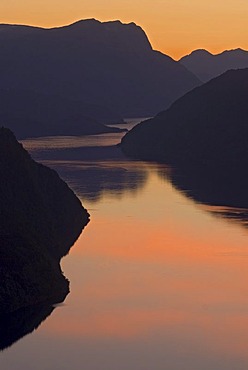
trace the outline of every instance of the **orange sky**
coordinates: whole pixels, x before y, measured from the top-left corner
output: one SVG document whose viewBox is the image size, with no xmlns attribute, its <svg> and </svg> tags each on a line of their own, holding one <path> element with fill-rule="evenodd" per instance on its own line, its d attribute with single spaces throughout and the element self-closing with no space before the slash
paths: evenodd
<svg viewBox="0 0 248 370">
<path fill-rule="evenodd" d="M 159 50 L 177 59 L 182 56 L 197 48 L 205 48 L 214 53 L 227 49 L 241 47 L 248 50 L 248 28 L 247 24 L 248 14 L 248 0 L 150 0 L 40 0 L 0 0 L 0 22 L 36 25 L 44 27 L 50 27 L 68 24 L 80 19 L 95 18 L 102 21 L 118 19 L 125 23 L 133 21 L 141 26 L 146 32 L 154 48 Z"/>
</svg>

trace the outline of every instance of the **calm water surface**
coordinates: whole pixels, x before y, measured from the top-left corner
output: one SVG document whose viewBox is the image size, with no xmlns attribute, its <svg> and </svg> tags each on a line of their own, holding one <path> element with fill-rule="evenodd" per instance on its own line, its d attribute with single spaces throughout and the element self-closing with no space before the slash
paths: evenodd
<svg viewBox="0 0 248 370">
<path fill-rule="evenodd" d="M 227 210 L 212 206 L 197 204 L 172 186 L 168 178 L 170 171 L 162 166 L 126 160 L 122 157 L 113 159 L 90 161 L 86 158 L 71 161 L 62 150 L 60 159 L 44 161 L 56 169 L 74 188 L 91 215 L 91 221 L 67 257 L 62 262 L 63 271 L 71 283 L 71 292 L 64 304 L 56 308 L 37 330 L 28 335 L 0 354 L 1 370 L 53 370 L 57 369 L 88 370 L 243 370 L 248 369 L 248 231 L 242 222 L 221 216 L 228 211 L 238 214 L 239 210 Z M 24 142 L 25 146 L 32 150 L 33 156 L 42 159 L 43 150 L 59 151 L 65 148 L 81 148 L 80 138 L 51 138 Z M 88 146 L 109 145 L 115 143 L 116 135 L 110 139 L 105 136 L 91 138 Z"/>
</svg>

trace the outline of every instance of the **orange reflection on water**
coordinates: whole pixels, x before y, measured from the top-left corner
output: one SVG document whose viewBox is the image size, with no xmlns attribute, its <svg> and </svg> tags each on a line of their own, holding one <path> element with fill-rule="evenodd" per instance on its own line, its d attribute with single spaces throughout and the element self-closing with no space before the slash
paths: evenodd
<svg viewBox="0 0 248 370">
<path fill-rule="evenodd" d="M 137 198 L 127 193 L 124 199 L 103 198 L 90 210 L 92 219 L 68 257 L 63 262 L 63 267 L 71 282 L 72 294 L 67 298 L 66 306 L 56 311 L 48 326 L 44 325 L 43 330 L 55 334 L 98 340 L 108 338 L 130 341 L 167 341 L 172 337 L 179 347 L 189 351 L 200 346 L 203 351 L 231 356 L 241 356 L 247 361 L 248 329 L 248 296 L 247 292 L 248 270 L 248 242 L 247 231 L 238 224 L 217 218 L 206 212 L 171 187 L 168 183 L 163 183 L 153 172 L 146 186 Z M 92 203 L 85 206 L 90 208 Z"/>
<path fill-rule="evenodd" d="M 97 222 L 93 220 L 71 253 L 76 256 L 92 257 L 95 256 L 108 256 L 112 258 L 133 262 L 154 262 L 159 264 L 175 262 L 177 266 L 188 264 L 198 266 L 203 263 L 205 267 L 209 265 L 214 269 L 214 266 L 223 267 L 231 265 L 232 268 L 240 270 L 241 266 L 247 267 L 247 260 L 243 257 L 248 257 L 248 252 L 245 231 L 241 233 L 233 234 L 233 230 L 240 230 L 240 226 L 232 224 L 231 227 L 222 220 L 216 220 L 207 215 L 204 220 L 211 227 L 211 223 L 217 223 L 217 226 L 205 229 L 200 228 L 196 230 L 192 223 L 194 219 L 187 220 L 179 225 L 175 225 L 171 219 L 169 223 L 161 222 L 158 226 L 156 222 L 153 226 L 152 221 L 134 220 L 136 221 L 121 219 L 118 228 L 114 228 L 115 222 L 115 216 L 106 218 L 99 216 Z M 229 255 L 233 258 L 230 259 L 222 258 Z M 99 241 L 99 233 L 103 237 Z M 193 216 L 198 217 L 198 212 Z M 180 232 L 177 230 L 180 225 Z M 238 265 L 234 262 L 237 261 Z"/>
<path fill-rule="evenodd" d="M 70 322 L 64 322 L 63 325 L 54 325 L 52 328 L 54 333 L 62 335 L 67 335 L 69 334 L 78 337 L 83 335 L 89 338 L 96 337 L 110 337 L 126 339 L 146 335 L 155 328 L 170 326 L 177 324 L 181 324 L 186 320 L 182 312 L 147 311 L 141 311 L 117 310 L 110 313 L 103 313 L 100 315 L 93 314 L 82 320 L 78 321 L 76 317 L 72 318 Z"/>
</svg>

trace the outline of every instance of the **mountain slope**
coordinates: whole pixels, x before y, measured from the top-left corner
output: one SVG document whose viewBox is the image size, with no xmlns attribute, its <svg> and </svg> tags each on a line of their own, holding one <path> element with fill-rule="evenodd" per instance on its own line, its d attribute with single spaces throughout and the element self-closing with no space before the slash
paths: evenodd
<svg viewBox="0 0 248 370">
<path fill-rule="evenodd" d="M 26 89 L 49 94 L 56 94 L 72 99 L 81 100 L 87 103 L 103 105 L 118 111 L 122 116 L 142 116 L 153 115 L 165 107 L 170 105 L 174 100 L 200 83 L 198 79 L 182 65 L 169 57 L 152 49 L 147 37 L 142 29 L 133 23 L 126 24 L 116 21 L 103 23 L 92 19 L 77 22 L 68 26 L 50 29 L 46 29 L 24 26 L 0 25 L 0 46 L 1 50 L 0 61 L 0 87 L 4 89 Z"/>
<path fill-rule="evenodd" d="M 212 170 L 221 168 L 240 171 L 248 164 L 248 107 L 247 103 L 248 87 L 248 69 L 229 71 L 224 74 L 193 90 L 179 99 L 167 110 L 158 114 L 155 118 L 141 123 L 124 136 L 121 147 L 130 155 L 144 159 L 152 159 L 161 161 L 181 167 L 204 166 Z"/>
</svg>

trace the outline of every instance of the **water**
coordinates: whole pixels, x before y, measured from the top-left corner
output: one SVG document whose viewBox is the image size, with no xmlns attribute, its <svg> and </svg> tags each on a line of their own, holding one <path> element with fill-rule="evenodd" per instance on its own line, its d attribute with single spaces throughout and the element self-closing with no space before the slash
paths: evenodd
<svg viewBox="0 0 248 370">
<path fill-rule="evenodd" d="M 76 191 L 91 215 L 91 221 L 67 257 L 62 262 L 63 271 L 71 283 L 71 292 L 64 304 L 56 308 L 38 329 L 1 353 L 0 358 L 1 370 L 31 369 L 40 370 L 70 369 L 101 370 L 244 370 L 248 367 L 247 347 L 248 343 L 248 236 L 244 217 L 231 217 L 242 214 L 243 210 L 200 204 L 185 196 L 184 192 L 176 189 L 170 182 L 170 170 L 164 166 L 127 160 L 113 150 L 106 161 L 100 156 L 94 160 L 79 156 L 89 153 L 80 150 L 80 138 L 51 138 L 24 142 L 36 158 L 43 158 L 44 162 L 57 169 Z M 115 144 L 116 135 L 111 139 L 105 135 L 92 138 L 88 147 Z"/>
</svg>

